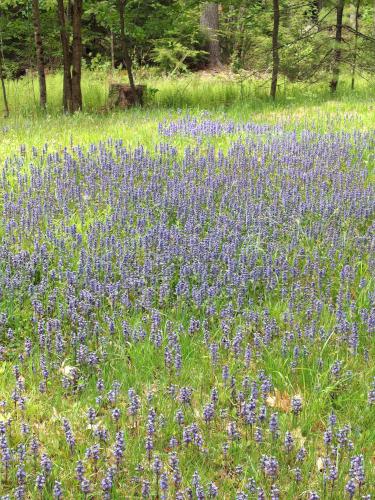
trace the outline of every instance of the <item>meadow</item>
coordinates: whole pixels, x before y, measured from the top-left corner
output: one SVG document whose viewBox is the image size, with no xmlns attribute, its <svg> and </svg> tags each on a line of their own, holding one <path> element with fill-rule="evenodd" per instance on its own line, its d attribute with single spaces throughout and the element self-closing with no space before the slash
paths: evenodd
<svg viewBox="0 0 375 500">
<path fill-rule="evenodd" d="M 375 95 L 371 82 L 362 81 L 353 93 L 345 80 L 334 99 L 322 85 L 285 84 L 277 103 L 270 102 L 260 84 L 192 76 L 176 79 L 149 79 L 146 83 L 152 90 L 143 107 L 124 111 L 106 110 L 106 76 L 84 77 L 85 112 L 70 116 L 60 114 L 60 75 L 48 77 L 49 106 L 46 113 L 38 110 L 36 84 L 31 78 L 8 84 L 11 117 L 1 121 L 0 367 L 0 498 L 139 499 L 370 499 L 374 492 L 375 392 L 374 344 L 375 322 L 375 134 L 374 123 Z"/>
</svg>

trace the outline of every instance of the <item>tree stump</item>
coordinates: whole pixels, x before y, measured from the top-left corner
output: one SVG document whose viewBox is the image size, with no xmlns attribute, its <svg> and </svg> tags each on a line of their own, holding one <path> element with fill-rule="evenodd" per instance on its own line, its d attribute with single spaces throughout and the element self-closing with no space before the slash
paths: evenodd
<svg viewBox="0 0 375 500">
<path fill-rule="evenodd" d="M 136 85 L 135 88 L 136 88 L 137 100 L 134 97 L 134 95 L 130 85 L 124 84 L 114 83 L 110 85 L 108 101 L 109 100 L 109 108 L 118 107 L 123 109 L 128 108 L 137 104 L 143 104 L 143 96 L 146 86 L 144 85 Z"/>
</svg>

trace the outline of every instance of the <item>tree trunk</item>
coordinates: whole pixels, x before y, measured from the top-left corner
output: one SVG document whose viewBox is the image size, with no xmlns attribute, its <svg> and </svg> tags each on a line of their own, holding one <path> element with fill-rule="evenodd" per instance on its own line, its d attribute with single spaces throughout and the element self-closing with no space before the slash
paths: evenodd
<svg viewBox="0 0 375 500">
<path fill-rule="evenodd" d="M 352 72 L 351 89 L 354 90 L 355 82 L 355 78 L 357 59 L 358 40 L 359 20 L 360 0 L 357 0 L 356 4 L 355 17 L 355 37 L 354 46 L 353 63 Z"/>
<path fill-rule="evenodd" d="M 40 104 L 41 108 L 45 109 L 46 105 L 47 94 L 46 87 L 45 69 L 44 62 L 44 55 L 41 32 L 40 13 L 39 4 L 39 0 L 32 0 L 32 15 L 33 19 L 34 33 L 36 52 L 36 57 L 38 73 L 39 83 L 39 92 Z"/>
<path fill-rule="evenodd" d="M 203 6 L 201 16 L 201 27 L 202 31 L 207 38 L 208 45 L 209 61 L 209 68 L 215 68 L 221 66 L 220 55 L 220 47 L 218 35 L 219 23 L 219 13 L 218 4 L 215 2 L 206 2 Z"/>
<path fill-rule="evenodd" d="M 72 23 L 72 31 L 73 35 L 72 50 L 72 75 L 71 79 L 72 85 L 72 112 L 82 110 L 81 74 L 82 45 L 81 26 L 81 22 L 83 9 L 82 4 L 82 0 L 73 0 Z"/>
<path fill-rule="evenodd" d="M 117 83 L 112 83 L 110 86 L 108 100 L 108 106 L 110 109 L 115 107 L 119 107 L 123 109 L 131 107 L 137 104 L 142 102 L 143 95 L 146 88 L 146 86 L 142 85 L 136 85 L 137 99 L 138 100 L 134 100 L 134 95 L 130 85 L 126 85 Z"/>
<path fill-rule="evenodd" d="M 273 60 L 272 69 L 272 75 L 270 95 L 274 101 L 276 96 L 279 67 L 280 62 L 279 57 L 278 37 L 279 33 L 280 13 L 279 0 L 273 0 L 273 21 L 272 44 L 272 56 Z"/>
<path fill-rule="evenodd" d="M 335 47 L 333 55 L 332 75 L 332 79 L 330 83 L 330 86 L 332 93 L 336 93 L 338 82 L 340 70 L 341 54 L 342 32 L 342 24 L 344 5 L 345 0 L 338 0 L 337 4 L 336 13 L 336 24 Z"/>
<path fill-rule="evenodd" d="M 120 38 L 123 61 L 126 68 L 128 76 L 130 86 L 133 92 L 134 102 L 138 102 L 139 101 L 137 92 L 132 71 L 132 62 L 129 53 L 126 41 L 125 34 L 125 18 L 124 14 L 125 4 L 125 0 L 118 0 L 118 6 L 120 25 Z"/>
<path fill-rule="evenodd" d="M 6 91 L 4 75 L 3 68 L 3 55 L 2 40 L 1 38 L 0 57 L 0 78 L 1 82 L 2 90 L 4 105 L 4 118 L 8 118 L 9 116 L 9 109 Z"/>
<path fill-rule="evenodd" d="M 68 36 L 66 25 L 64 7 L 64 0 L 57 0 L 58 12 L 59 25 L 60 29 L 60 34 L 63 56 L 63 103 L 64 111 L 70 113 L 72 110 L 72 89 L 71 66 L 71 60 Z"/>
</svg>

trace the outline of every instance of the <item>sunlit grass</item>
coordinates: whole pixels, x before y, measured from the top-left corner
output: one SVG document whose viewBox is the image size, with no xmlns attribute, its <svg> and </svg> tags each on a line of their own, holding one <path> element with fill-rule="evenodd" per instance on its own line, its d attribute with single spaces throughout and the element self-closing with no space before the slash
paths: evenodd
<svg viewBox="0 0 375 500">
<path fill-rule="evenodd" d="M 207 110 L 215 117 L 221 118 L 225 117 L 239 121 L 252 121 L 270 123 L 281 123 L 288 127 L 314 127 L 321 130 L 341 126 L 343 130 L 372 129 L 375 123 L 375 85 L 359 79 L 354 93 L 349 87 L 349 81 L 343 79 L 336 97 L 331 95 L 325 82 L 313 85 L 288 83 L 280 86 L 278 100 L 274 103 L 269 99 L 267 82 L 246 81 L 242 82 L 218 76 L 204 77 L 190 75 L 176 79 L 158 78 L 141 80 L 151 90 L 142 109 L 116 110 L 106 110 L 109 81 L 127 81 L 121 72 L 114 77 L 85 71 L 82 82 L 84 111 L 73 116 L 67 116 L 62 113 L 62 78 L 60 74 L 47 75 L 48 108 L 44 113 L 38 106 L 38 79 L 26 77 L 18 81 L 6 82 L 11 116 L 7 119 L 0 118 L 0 158 L 15 153 L 20 144 L 39 147 L 46 143 L 56 149 L 72 144 L 86 145 L 108 138 L 121 139 L 131 147 L 139 143 L 152 147 L 159 139 L 156 133 L 157 123 L 163 119 L 175 117 L 180 109 L 198 115 Z"/>
</svg>

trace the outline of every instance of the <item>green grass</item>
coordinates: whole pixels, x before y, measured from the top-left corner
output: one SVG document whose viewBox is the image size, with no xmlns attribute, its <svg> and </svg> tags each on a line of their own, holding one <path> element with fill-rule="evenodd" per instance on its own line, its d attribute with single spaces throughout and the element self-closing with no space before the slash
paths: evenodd
<svg viewBox="0 0 375 500">
<path fill-rule="evenodd" d="M 147 100 L 143 108 L 108 112 L 104 110 L 108 88 L 108 76 L 85 73 L 83 80 L 84 112 L 68 117 L 61 112 L 61 75 L 48 76 L 48 108 L 46 112 L 39 110 L 37 100 L 37 82 L 28 78 L 7 84 L 11 116 L 1 121 L 0 162 L 19 154 L 20 145 L 26 145 L 27 165 L 32 161 L 32 145 L 41 149 L 46 142 L 51 152 L 76 145 L 88 146 L 110 138 L 123 140 L 125 146 L 134 147 L 141 144 L 152 151 L 155 145 L 166 140 L 157 135 L 157 125 L 161 120 L 179 117 L 179 109 L 201 117 L 207 109 L 213 117 L 262 123 L 279 123 L 290 129 L 312 128 L 323 132 L 334 130 L 373 130 L 375 122 L 375 86 L 362 80 L 358 82 L 358 89 L 352 93 L 345 78 L 336 97 L 332 97 L 326 84 L 311 85 L 289 84 L 280 87 L 280 96 L 275 104 L 268 97 L 268 86 L 261 82 L 237 82 L 191 75 L 178 79 L 151 79 L 144 82 L 159 91 Z M 246 374 L 253 378 L 261 368 L 272 376 L 277 391 L 289 397 L 301 392 L 305 407 L 298 420 L 288 411 L 280 411 L 280 433 L 292 428 L 298 447 L 304 443 L 316 451 L 302 467 L 305 478 L 303 494 L 293 481 L 291 472 L 281 479 L 284 498 L 307 498 L 307 489 L 319 488 L 322 476 L 317 470 L 316 457 L 323 454 L 322 431 L 326 426 L 327 417 L 333 408 L 339 416 L 339 426 L 355 421 L 352 433 L 356 452 L 362 452 L 371 464 L 375 435 L 373 408 L 366 404 L 367 391 L 374 369 L 372 360 L 366 366 L 362 356 L 350 356 L 334 334 L 323 342 L 307 346 L 311 353 L 307 362 L 302 358 L 296 370 L 289 370 L 293 357 L 290 345 L 285 359 L 278 356 L 282 345 L 279 341 L 247 370 L 230 356 L 231 371 L 240 381 Z M 121 341 L 121 318 L 126 317 L 133 326 L 142 323 L 142 315 L 120 310 L 115 336 L 106 335 L 107 345 L 97 347 L 106 351 L 108 359 L 101 374 L 108 390 L 114 380 L 120 381 L 123 388 L 134 387 L 144 402 L 147 392 L 155 392 L 155 406 L 166 419 L 166 432 L 157 435 L 154 446 L 160 450 L 168 450 L 167 438 L 174 431 L 173 418 L 179 403 L 165 396 L 169 384 L 199 387 L 193 397 L 193 405 L 186 410 L 187 420 L 202 419 L 196 412 L 208 400 L 210 387 L 221 384 L 221 373 L 211 365 L 202 343 L 193 346 L 187 335 L 182 338 L 183 369 L 179 378 L 165 371 L 163 354 L 148 342 L 128 345 Z M 32 369 L 39 364 L 39 351 L 36 343 L 30 359 L 25 362 L 28 400 L 26 414 L 10 407 L 0 415 L 0 420 L 28 421 L 55 463 L 53 477 L 62 481 L 68 498 L 81 498 L 74 483 L 76 459 L 84 454 L 88 442 L 93 443 L 92 429 L 88 428 L 85 416 L 87 408 L 95 405 L 97 372 L 83 367 L 83 378 L 87 384 L 79 395 L 65 392 L 60 383 L 60 371 L 53 372 L 48 382 L 47 395 L 40 395 L 38 388 L 41 376 Z M 262 453 L 273 454 L 283 461 L 282 447 L 273 445 L 270 439 L 262 449 L 245 441 L 232 444 L 228 459 L 223 458 L 220 448 L 229 418 L 224 417 L 211 429 L 202 425 L 205 440 L 211 444 L 205 457 L 190 450 L 183 454 L 180 465 L 188 479 L 198 469 L 203 480 L 214 479 L 224 492 L 220 498 L 234 499 L 234 491 L 245 488 L 245 479 L 235 477 L 234 466 L 243 465 L 247 477 L 253 475 L 270 486 L 259 472 L 258 463 Z M 144 444 L 137 438 L 148 417 L 144 403 L 141 414 L 132 427 L 126 414 L 127 396 L 125 391 L 118 402 L 124 410 L 120 422 L 128 429 L 124 476 L 136 476 L 136 465 L 144 460 Z M 14 318 L 14 329 L 25 337 L 35 335 L 35 325 L 30 321 L 31 305 L 22 297 L 11 297 L 4 289 L 0 308 Z M 286 305 L 278 293 L 254 290 L 253 297 L 260 297 L 281 326 Z M 11 354 L 0 366 L 0 399 L 10 399 L 14 385 L 12 347 Z M 164 315 L 187 329 L 192 313 L 204 320 L 204 313 L 177 304 L 169 304 Z M 357 304 L 367 308 L 374 282 L 367 262 L 358 262 L 359 275 L 369 278 L 363 291 L 355 291 Z M 61 418 L 69 417 L 77 443 L 74 459 L 70 456 L 61 427 Z M 344 360 L 343 373 L 350 370 L 355 376 L 348 375 L 335 382 L 330 375 L 330 366 L 336 358 Z M 118 484 L 114 498 L 135 498 L 137 488 L 130 482 Z M 102 406 L 98 417 L 109 429 L 113 436 L 117 428 L 108 415 L 108 407 Z M 105 214 L 93 209 L 82 227 L 82 232 Z M 0 494 L 10 492 L 15 481 L 14 472 L 9 482 L 2 482 L 0 471 Z M 235 411 L 228 388 L 221 391 L 222 403 Z M 326 306 L 323 325 L 328 332 L 335 320 Z M 227 148 L 234 137 L 221 137 L 210 141 L 223 148 Z M 218 321 L 210 324 L 213 340 L 221 338 L 221 326 Z M 170 141 L 181 149 L 194 140 L 178 137 Z M 111 304 L 103 303 L 100 313 L 104 326 L 106 314 L 111 314 Z M 372 338 L 361 337 L 362 347 L 373 351 Z M 317 248 L 306 238 L 306 252 L 310 257 Z M 66 360 L 54 360 L 68 366 L 76 363 L 72 353 Z M 320 370 L 309 361 L 324 358 L 324 367 Z M 13 437 L 15 444 L 22 441 L 20 430 L 15 428 Z M 343 456 L 340 471 L 348 469 L 348 456 Z M 77 265 L 79 255 L 72 248 L 71 260 Z M 79 212 L 71 216 L 69 223 L 80 222 Z M 374 478 L 374 471 L 367 470 L 369 485 Z M 95 470 L 88 468 L 93 482 L 97 479 Z M 40 498 L 51 498 L 51 483 L 48 492 Z M 348 479 L 340 472 L 340 484 Z M 34 241 L 30 239 L 27 243 L 32 251 Z M 245 327 L 239 318 L 235 325 Z M 373 170 L 373 159 L 367 167 Z M 32 498 L 39 498 L 35 489 Z M 335 498 L 328 492 L 325 498 Z"/>
<path fill-rule="evenodd" d="M 0 119 L 0 126 L 3 130 L 0 145 L 0 159 L 16 152 L 20 144 L 39 147 L 46 143 L 57 149 L 72 144 L 85 145 L 98 142 L 107 138 L 123 139 L 126 144 L 133 146 L 139 143 L 151 147 L 160 140 L 155 132 L 158 122 L 165 118 L 175 117 L 179 109 L 198 115 L 207 110 L 215 117 L 225 117 L 238 121 L 255 121 L 261 123 L 281 123 L 292 128 L 316 127 L 321 129 L 341 126 L 343 130 L 373 129 L 375 121 L 375 84 L 359 79 L 355 92 L 349 88 L 349 80 L 343 78 L 336 96 L 332 96 L 326 83 L 312 84 L 281 84 L 277 101 L 273 103 L 268 97 L 268 82 L 247 81 L 240 83 L 226 77 L 200 77 L 194 74 L 179 78 L 141 79 L 147 86 L 158 91 L 146 98 L 145 106 L 141 109 L 105 111 L 109 80 L 126 81 L 122 73 L 112 77 L 101 74 L 87 72 L 83 74 L 82 86 L 84 111 L 73 116 L 67 116 L 62 113 L 62 79 L 60 74 L 48 75 L 47 82 L 48 105 L 46 113 L 39 109 L 38 102 L 38 84 L 36 79 L 26 77 L 18 81 L 6 82 L 11 116 L 7 119 Z"/>
</svg>

